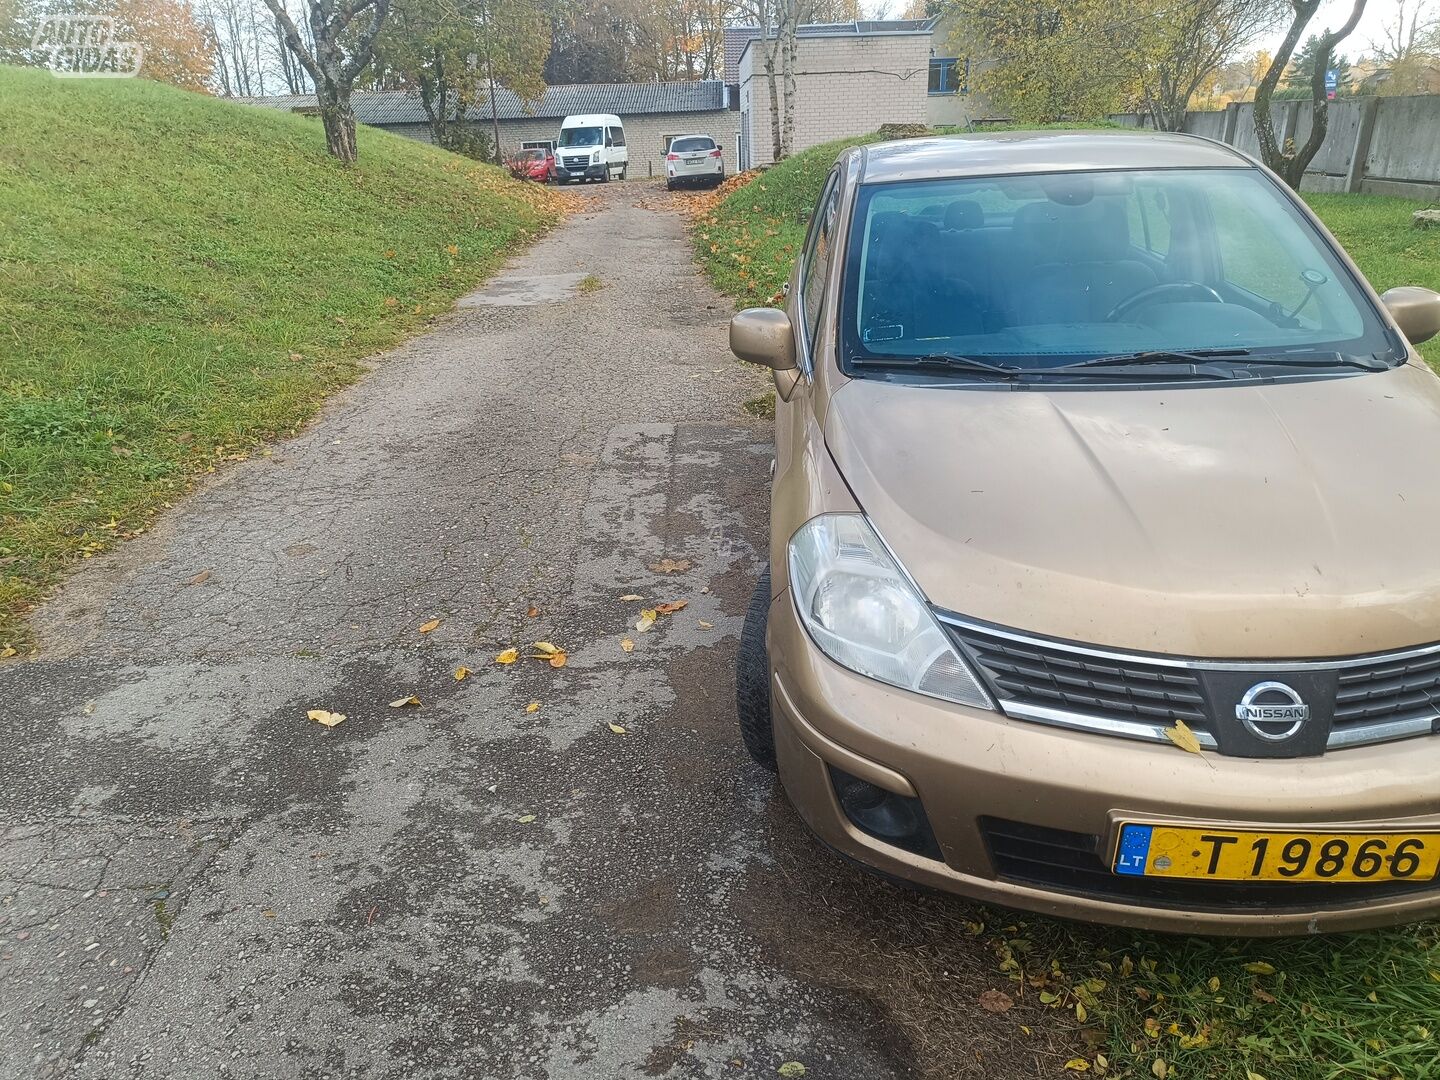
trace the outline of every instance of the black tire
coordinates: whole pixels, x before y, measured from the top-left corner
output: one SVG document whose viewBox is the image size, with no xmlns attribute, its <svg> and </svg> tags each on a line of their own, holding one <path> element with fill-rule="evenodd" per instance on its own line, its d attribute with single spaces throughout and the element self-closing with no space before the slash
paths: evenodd
<svg viewBox="0 0 1440 1080">
<path fill-rule="evenodd" d="M 769 771 L 777 771 L 770 693 L 770 672 L 766 642 L 766 627 L 770 602 L 770 571 L 768 565 L 758 581 L 744 620 L 737 654 L 736 677 L 736 710 L 742 742 L 754 761 Z"/>
<path fill-rule="evenodd" d="M 673 181 L 667 179 L 666 183 L 666 187 L 667 191 L 675 191 L 675 185 Z"/>
<path fill-rule="evenodd" d="M 628 163 L 621 167 L 619 178 L 620 181 L 624 181 L 627 179 L 628 169 Z"/>
</svg>

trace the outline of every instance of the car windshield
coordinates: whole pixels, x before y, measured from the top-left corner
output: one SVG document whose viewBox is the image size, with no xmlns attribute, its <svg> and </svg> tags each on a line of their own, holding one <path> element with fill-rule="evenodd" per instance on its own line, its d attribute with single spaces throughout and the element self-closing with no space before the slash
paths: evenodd
<svg viewBox="0 0 1440 1080">
<path fill-rule="evenodd" d="M 559 147 L 580 147 L 599 146 L 603 144 L 603 127 L 578 127 L 563 129 L 560 134 Z"/>
<path fill-rule="evenodd" d="M 1293 366 L 1304 358 L 1391 357 L 1391 344 L 1372 306 L 1315 228 L 1258 169 L 1135 170 L 948 179 L 861 186 L 856 205 L 845 284 L 844 336 L 847 367 L 943 355 L 1024 368 L 1054 368 L 1088 359 L 1157 352 L 1203 353 L 1208 364 L 1255 363 L 1267 355 Z"/>
<path fill-rule="evenodd" d="M 716 148 L 713 139 L 706 137 L 685 137 L 675 139 L 671 145 L 671 151 L 676 153 L 695 152 L 707 152 Z"/>
</svg>

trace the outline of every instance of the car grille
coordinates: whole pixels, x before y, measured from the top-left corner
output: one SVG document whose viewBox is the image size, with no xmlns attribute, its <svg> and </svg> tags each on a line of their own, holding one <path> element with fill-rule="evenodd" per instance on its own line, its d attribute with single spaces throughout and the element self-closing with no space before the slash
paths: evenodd
<svg viewBox="0 0 1440 1080">
<path fill-rule="evenodd" d="M 1100 659 L 1030 641 L 1020 642 L 984 634 L 969 628 L 953 628 L 1005 699 L 1082 711 L 1096 716 L 1165 725 L 1179 718 L 1198 731 L 1208 726 L 1204 700 L 1196 676 L 1184 669 L 1145 664 L 1141 661 Z"/>
<path fill-rule="evenodd" d="M 1262 680 L 1268 673 L 1307 668 L 1336 668 L 1338 684 L 1328 748 L 1361 745 L 1427 734 L 1440 727 L 1440 645 L 1401 653 L 1322 662 L 1265 665 L 1247 661 L 1230 667 L 1220 661 L 1176 659 L 1167 663 L 1145 655 L 1129 655 L 978 625 L 941 612 L 942 621 L 984 677 L 1003 711 L 1018 718 L 1104 731 L 1133 738 L 1164 739 L 1164 729 L 1179 719 L 1193 730 L 1204 747 L 1214 749 L 1218 744 L 1200 674 L 1204 670 L 1243 670 Z"/>
<path fill-rule="evenodd" d="M 1336 699 L 1335 724 L 1336 728 L 1350 728 L 1392 721 L 1399 717 L 1437 714 L 1436 703 L 1440 701 L 1440 652 L 1389 662 L 1378 659 L 1371 665 L 1340 670 L 1340 684 Z"/>
<path fill-rule="evenodd" d="M 1113 874 L 1101 856 L 1101 840 L 1097 836 L 982 816 L 980 824 L 997 878 L 1014 883 L 1037 886 L 1056 891 L 1140 903 L 1150 906 L 1222 911 L 1238 909 L 1322 909 L 1327 906 L 1422 893 L 1436 888 L 1436 881 L 1363 883 L 1306 882 L 1264 882 L 1248 883 L 1185 881 Z"/>
<path fill-rule="evenodd" d="M 562 158 L 563 166 L 568 170 L 580 170 L 586 168 L 589 164 L 589 158 L 587 154 L 586 156 L 567 156 Z"/>
</svg>

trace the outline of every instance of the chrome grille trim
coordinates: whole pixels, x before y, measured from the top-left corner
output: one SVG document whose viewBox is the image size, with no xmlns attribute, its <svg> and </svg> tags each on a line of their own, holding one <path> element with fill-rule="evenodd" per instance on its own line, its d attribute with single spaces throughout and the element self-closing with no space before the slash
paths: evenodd
<svg viewBox="0 0 1440 1080">
<path fill-rule="evenodd" d="M 1328 751 L 1431 735 L 1440 716 L 1440 643 L 1393 652 L 1313 661 L 1224 661 L 1124 652 L 1032 635 L 971 620 L 942 609 L 934 609 L 937 619 L 948 628 L 972 665 L 978 667 L 992 684 L 1007 690 L 1006 680 L 1023 683 L 1027 671 L 1037 677 L 1030 682 L 1066 683 L 1065 675 L 1032 664 L 1028 657 L 1004 654 L 1003 665 L 985 661 L 965 634 L 1011 643 L 1023 649 L 1086 658 L 1077 668 L 1073 697 L 1090 696 L 1113 712 L 1143 712 L 1150 678 L 1142 669 L 1157 668 L 1181 671 L 1240 671 L 1260 674 L 1315 670 L 1341 671 L 1333 725 L 1325 746 Z M 1168 723 L 1118 717 L 1037 702 L 996 697 L 996 703 L 1007 716 L 1022 720 L 1152 742 L 1166 742 Z M 1205 750 L 1219 747 L 1212 733 L 1203 729 L 1209 718 L 1196 721 L 1192 705 L 1172 689 L 1155 697 L 1175 702 L 1175 717 L 1186 720 Z M 1111 676 L 1094 671 L 1096 661 L 1128 669 L 1129 683 L 1113 694 L 1102 682 Z M 1031 699 L 1045 693 L 1028 686 Z M 1125 683 L 1127 671 L 1114 676 L 1118 683 Z M 1086 695 L 1086 681 L 1097 691 Z"/>
<path fill-rule="evenodd" d="M 1144 741 L 1168 742 L 1164 726 L 1088 715 L 1055 708 L 999 699 L 998 703 L 1005 714 L 1010 717 L 1074 730 L 1081 730 Z M 1216 739 L 1207 731 L 1195 731 L 1195 735 L 1202 748 L 1213 750 L 1217 748 Z"/>
<path fill-rule="evenodd" d="M 1243 660 L 1229 661 L 1187 658 L 1141 652 L 1124 652 L 1089 646 L 1063 640 L 1031 635 L 973 620 L 939 608 L 931 608 L 942 623 L 994 637 L 1002 638 L 1023 644 L 1125 663 L 1132 663 L 1198 670 L 1250 671 L 1254 672 L 1341 669 L 1406 660 L 1440 654 L 1440 642 L 1401 651 L 1321 660 L 1293 660 L 1277 659 L 1258 661 Z"/>
</svg>

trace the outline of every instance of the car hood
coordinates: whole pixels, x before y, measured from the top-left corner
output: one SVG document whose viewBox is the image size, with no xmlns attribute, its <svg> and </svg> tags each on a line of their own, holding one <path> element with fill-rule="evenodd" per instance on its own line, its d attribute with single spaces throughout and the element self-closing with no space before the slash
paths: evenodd
<svg viewBox="0 0 1440 1080">
<path fill-rule="evenodd" d="M 826 443 L 856 499 L 932 603 L 970 617 L 1044 635 L 1128 649 L 1217 658 L 1299 658 L 1359 654 L 1440 640 L 1440 482 L 1440 381 L 1427 370 L 1408 365 L 1380 374 L 1269 385 L 1217 385 L 1181 389 L 1012 391 L 852 381 L 834 393 L 826 414 Z"/>
</svg>

